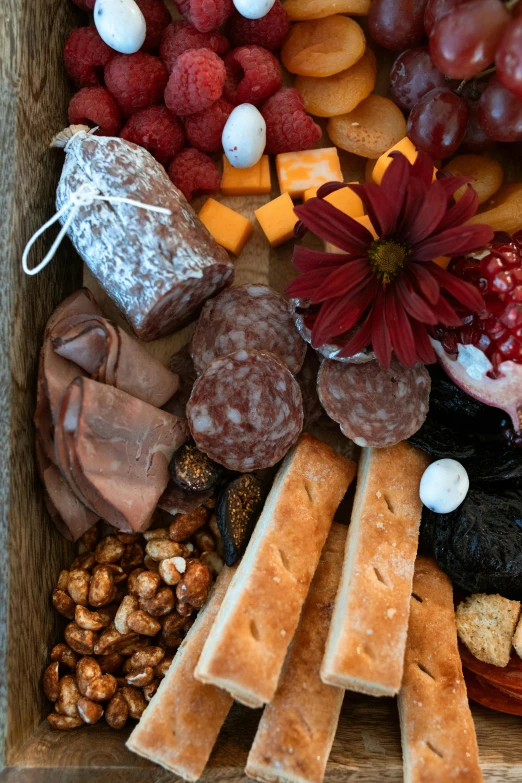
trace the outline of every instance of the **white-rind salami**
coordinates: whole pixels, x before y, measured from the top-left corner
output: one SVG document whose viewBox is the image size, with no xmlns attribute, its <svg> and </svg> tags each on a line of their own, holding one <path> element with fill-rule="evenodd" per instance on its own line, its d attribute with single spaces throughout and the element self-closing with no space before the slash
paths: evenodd
<svg viewBox="0 0 522 783">
<path fill-rule="evenodd" d="M 298 373 L 303 364 L 306 351 L 306 344 L 296 329 L 288 301 L 267 286 L 258 284 L 246 284 L 225 290 L 212 300 L 208 301 L 202 311 L 191 345 L 191 353 L 197 373 L 202 373 L 214 359 L 242 349 L 249 350 L 267 351 L 273 353 L 283 361 L 294 375 Z"/>
<path fill-rule="evenodd" d="M 322 363 L 318 376 L 318 391 L 321 402 L 328 415 L 339 424 L 343 433 L 358 445 L 364 447 L 387 447 L 407 439 L 419 429 L 425 420 L 428 409 L 431 382 L 429 374 L 424 366 L 419 364 L 412 368 L 405 367 L 393 357 L 390 368 L 385 370 L 376 361 L 360 364 L 347 364 L 333 360 L 326 360 Z"/>
<path fill-rule="evenodd" d="M 282 458 L 297 439 L 303 427 L 303 408 L 300 387 L 287 367 L 274 354 L 241 350 L 227 356 L 215 359 L 195 383 L 187 408 L 187 417 L 192 436 L 198 448 L 214 460 L 232 471 L 246 472 L 272 466 Z"/>
<path fill-rule="evenodd" d="M 122 139 L 96 136 L 79 131 L 66 145 L 67 154 L 57 192 L 57 209 L 61 209 L 82 186 L 94 187 L 102 196 L 129 198 L 142 203 L 171 209 L 169 216 L 124 203 L 96 201 L 79 209 L 71 223 L 68 233 L 77 250 L 101 285 L 121 310 L 138 336 L 146 342 L 171 333 L 195 315 L 204 302 L 233 281 L 233 266 L 225 250 L 217 245 L 183 196 L 174 186 L 164 170 L 146 150 Z"/>
</svg>

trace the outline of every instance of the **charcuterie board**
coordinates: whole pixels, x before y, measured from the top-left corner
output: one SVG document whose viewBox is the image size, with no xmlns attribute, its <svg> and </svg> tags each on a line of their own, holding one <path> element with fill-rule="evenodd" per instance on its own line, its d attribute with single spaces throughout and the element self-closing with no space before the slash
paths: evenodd
<svg viewBox="0 0 522 783">
<path fill-rule="evenodd" d="M 48 142 L 65 115 L 69 92 L 60 57 L 65 35 L 77 23 L 71 5 L 58 0 L 4 0 L 0 9 L 0 43 L 3 59 L 0 93 L 0 169 L 2 176 L 0 219 L 3 253 L 1 270 L 2 390 L 0 394 L 0 499 L 2 515 L 0 551 L 0 714 L 0 735 L 4 768 L 1 781 L 73 781 L 77 783 L 109 780 L 134 783 L 167 781 L 168 774 L 125 749 L 123 736 L 100 724 L 75 733 L 52 732 L 44 720 L 47 708 L 39 685 L 50 643 L 58 637 L 58 622 L 47 599 L 61 566 L 70 560 L 72 548 L 47 524 L 40 487 L 35 474 L 31 417 L 35 402 L 36 358 L 45 322 L 56 305 L 82 282 L 81 261 L 65 242 L 53 264 L 35 280 L 23 276 L 19 261 L 26 238 L 49 217 L 63 156 L 48 149 Z M 394 700 L 347 695 L 327 772 L 327 781 L 401 781 L 402 767 L 398 719 Z M 473 710 L 485 780 L 491 783 L 522 780 L 522 756 L 519 719 L 474 706 Z M 244 766 L 261 713 L 235 705 L 219 739 L 203 780 L 244 780 Z M 292 276 L 290 245 L 272 251 L 258 229 L 237 263 L 236 282 L 266 282 L 280 292 Z M 165 362 L 190 336 L 190 327 L 176 335 L 151 344 L 151 351 Z M 270 196 L 233 198 L 233 207 L 247 216 Z M 357 179 L 363 175 L 356 157 L 342 156 L 345 178 Z"/>
</svg>

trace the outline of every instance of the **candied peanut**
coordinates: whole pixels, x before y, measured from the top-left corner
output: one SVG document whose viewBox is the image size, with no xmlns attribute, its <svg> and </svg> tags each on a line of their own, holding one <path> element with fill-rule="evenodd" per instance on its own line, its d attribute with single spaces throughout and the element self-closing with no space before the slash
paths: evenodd
<svg viewBox="0 0 522 783">
<path fill-rule="evenodd" d="M 94 612 L 81 605 L 77 605 L 74 618 L 76 623 L 80 628 L 95 631 L 101 630 L 106 624 L 101 616 L 98 612 Z"/>
<path fill-rule="evenodd" d="M 150 529 L 146 531 L 142 534 L 144 539 L 147 541 L 161 539 L 169 539 L 169 532 L 168 528 L 157 528 L 159 529 L 150 530 Z"/>
<path fill-rule="evenodd" d="M 136 543 L 140 540 L 141 536 L 140 534 L 123 533 L 119 533 L 117 537 L 120 542 L 126 545 Z"/>
<path fill-rule="evenodd" d="M 126 657 L 131 655 L 149 645 L 150 639 L 146 637 L 147 638 L 141 638 L 135 633 L 132 640 L 122 645 L 118 648 L 122 655 Z"/>
<path fill-rule="evenodd" d="M 216 578 L 221 572 L 224 566 L 224 562 L 222 558 L 218 556 L 217 552 L 210 552 L 204 551 L 201 555 L 200 559 L 203 564 L 207 566 Z"/>
<path fill-rule="evenodd" d="M 350 68 L 329 77 L 321 78 L 305 76 L 298 76 L 295 81 L 295 86 L 301 94 L 307 112 L 313 115 L 321 117 L 330 117 L 351 112 L 360 103 L 371 94 L 375 86 L 377 70 L 376 56 L 367 48 L 361 59 Z"/>
<path fill-rule="evenodd" d="M 149 684 L 143 687 L 143 694 L 147 702 L 150 702 L 157 690 L 159 686 L 160 682 L 158 679 L 153 679 Z"/>
<path fill-rule="evenodd" d="M 216 500 L 215 496 L 212 496 L 203 504 L 206 509 L 210 510 L 214 509 L 216 504 Z"/>
<path fill-rule="evenodd" d="M 56 589 L 62 591 L 66 591 L 67 589 L 69 578 L 69 570 L 61 570 L 56 587 Z"/>
<path fill-rule="evenodd" d="M 80 568 L 70 571 L 67 591 L 76 604 L 87 605 L 89 597 L 89 587 L 91 579 L 91 576 L 87 570 Z"/>
<path fill-rule="evenodd" d="M 124 672 L 127 673 L 133 670 L 140 669 L 147 667 L 154 667 L 162 661 L 165 656 L 165 651 L 160 647 L 150 645 L 133 654 L 125 663 L 124 668 Z"/>
<path fill-rule="evenodd" d="M 64 634 L 67 644 L 77 653 L 81 655 L 89 655 L 93 652 L 97 637 L 97 634 L 93 631 L 80 628 L 75 622 L 71 622 L 66 628 Z"/>
<path fill-rule="evenodd" d="M 125 551 L 125 545 L 121 543 L 117 537 L 109 535 L 103 538 L 96 547 L 94 554 L 97 563 L 102 564 L 106 564 L 117 563 L 123 555 Z"/>
<path fill-rule="evenodd" d="M 127 721 L 129 714 L 129 705 L 121 690 L 118 690 L 111 699 L 108 704 L 105 711 L 105 720 L 111 728 L 120 729 L 124 727 Z"/>
<path fill-rule="evenodd" d="M 192 560 L 187 563 L 187 568 L 183 578 L 176 588 L 176 595 L 179 601 L 189 604 L 195 608 L 201 608 L 207 599 L 212 582 L 212 576 L 209 568 L 197 560 Z"/>
<path fill-rule="evenodd" d="M 119 670 L 120 670 L 125 660 L 123 655 L 118 652 L 114 652 L 106 655 L 102 655 L 97 658 L 101 673 L 106 674 L 113 674 Z"/>
<path fill-rule="evenodd" d="M 69 730 L 78 728 L 84 725 L 83 720 L 79 717 L 71 717 L 64 715 L 52 713 L 46 717 L 53 730 Z"/>
<path fill-rule="evenodd" d="M 89 656 L 84 656 L 78 663 L 76 670 L 76 677 L 79 690 L 82 695 L 85 695 L 88 684 L 101 676 L 102 672 L 98 663 L 95 659 Z"/>
<path fill-rule="evenodd" d="M 125 546 L 125 550 L 120 560 L 120 564 L 123 569 L 128 570 L 141 565 L 143 561 L 144 555 L 143 547 L 138 543 L 134 543 Z"/>
<path fill-rule="evenodd" d="M 146 554 L 155 561 L 160 561 L 172 557 L 178 556 L 182 553 L 179 544 L 169 539 L 153 539 L 146 544 Z"/>
<path fill-rule="evenodd" d="M 129 708 L 129 714 L 131 718 L 139 719 L 143 713 L 147 705 L 145 698 L 140 690 L 132 686 L 125 686 L 120 690 Z"/>
<path fill-rule="evenodd" d="M 80 537 L 81 543 L 92 553 L 95 549 L 100 536 L 100 527 L 99 523 L 96 523 Z"/>
<path fill-rule="evenodd" d="M 59 681 L 59 697 L 55 704 L 55 710 L 57 713 L 71 717 L 77 717 L 78 713 L 77 707 L 78 701 L 81 695 L 78 688 L 75 677 L 71 675 L 66 675 Z"/>
<path fill-rule="evenodd" d="M 101 705 L 86 697 L 81 697 L 78 702 L 78 712 L 84 723 L 91 725 L 99 721 L 103 715 L 103 709 Z"/>
<path fill-rule="evenodd" d="M 484 203 L 496 193 L 502 185 L 503 177 L 503 168 L 497 161 L 484 155 L 470 155 L 457 156 L 444 166 L 443 171 L 449 172 L 455 176 L 465 176 L 470 178 L 470 183 L 478 195 L 479 203 Z M 459 201 L 468 186 L 466 184 L 455 193 L 455 199 Z"/>
<path fill-rule="evenodd" d="M 103 606 L 109 603 L 113 600 L 114 592 L 114 583 L 111 569 L 105 565 L 101 565 L 92 576 L 88 597 L 89 603 L 95 607 Z"/>
<path fill-rule="evenodd" d="M 151 557 L 147 554 L 145 554 L 144 559 L 144 564 L 147 570 L 158 573 L 159 569 L 159 562 L 156 561 Z"/>
<path fill-rule="evenodd" d="M 216 548 L 216 543 L 214 539 L 208 532 L 204 530 L 199 530 L 194 536 L 194 540 L 196 545 L 201 552 L 215 552 Z"/>
<path fill-rule="evenodd" d="M 139 634 L 147 636 L 155 636 L 161 629 L 161 624 L 147 612 L 142 610 L 137 610 L 130 615 L 127 620 L 128 626 L 131 630 Z"/>
<path fill-rule="evenodd" d="M 104 674 L 88 683 L 85 694 L 89 698 L 97 702 L 110 700 L 117 690 L 118 684 L 114 676 L 110 674 Z"/>
<path fill-rule="evenodd" d="M 43 686 L 45 694 L 49 701 L 56 702 L 60 695 L 60 688 L 59 665 L 59 661 L 54 661 L 45 669 L 43 680 Z"/>
<path fill-rule="evenodd" d="M 208 514 L 207 510 L 202 506 L 189 513 L 183 514 L 176 514 L 169 528 L 169 535 L 171 540 L 179 543 L 189 538 L 200 528 L 206 523 Z M 181 551 L 175 554 L 181 554 Z M 174 554 L 168 556 L 176 556 Z"/>
<path fill-rule="evenodd" d="M 174 557 L 172 558 L 168 558 L 160 562 L 159 567 L 159 574 L 163 580 L 168 585 L 176 585 L 181 580 L 182 576 L 186 569 L 186 562 L 183 557 Z"/>
<path fill-rule="evenodd" d="M 136 580 L 136 593 L 142 598 L 148 599 L 153 597 L 156 593 L 161 584 L 161 578 L 159 574 L 149 571 L 145 571 L 138 576 Z"/>
<path fill-rule="evenodd" d="M 373 159 L 379 157 L 385 152 L 400 141 L 406 135 L 406 122 L 401 111 L 391 100 L 372 94 L 358 105 L 352 112 L 342 115 L 333 117 L 328 121 L 327 131 L 330 138 L 335 145 L 354 154 Z"/>
<path fill-rule="evenodd" d="M 72 598 L 67 593 L 62 590 L 54 589 L 52 595 L 52 602 L 55 609 L 61 614 L 69 619 L 73 619 L 75 614 L 75 604 Z"/>
<path fill-rule="evenodd" d="M 185 625 L 187 618 L 180 615 L 177 611 L 173 611 L 161 620 L 162 628 L 160 639 L 162 644 L 169 649 L 174 649 L 178 647 L 183 640 Z"/>
<path fill-rule="evenodd" d="M 149 599 L 144 599 L 140 598 L 139 603 L 139 607 L 153 617 L 160 617 L 168 614 L 174 609 L 175 603 L 175 597 L 172 588 L 168 586 L 164 586 L 157 591 L 156 595 Z"/>
<path fill-rule="evenodd" d="M 169 669 L 172 663 L 174 655 L 168 655 L 160 662 L 154 667 L 154 673 L 156 677 L 161 679 L 165 676 Z"/>
<path fill-rule="evenodd" d="M 70 567 L 71 570 L 76 569 L 82 569 L 90 571 L 96 563 L 93 552 L 86 552 L 79 555 L 73 562 Z"/>
<path fill-rule="evenodd" d="M 154 678 L 154 672 L 152 667 L 144 667 L 144 668 L 131 671 L 125 677 L 127 684 L 141 688 L 149 684 Z"/>
<path fill-rule="evenodd" d="M 99 569 L 104 567 L 109 568 L 112 574 L 114 584 L 118 584 L 124 581 L 128 578 L 127 572 L 120 566 L 116 564 L 107 564 L 105 565 L 96 565 L 93 570 L 93 575 Z"/>
<path fill-rule="evenodd" d="M 361 15 L 366 16 L 369 11 L 371 0 L 335 0 L 335 3 L 330 0 L 288 0 L 284 4 L 284 8 L 289 17 L 292 21 L 312 20 L 326 17 L 336 14 Z"/>
<path fill-rule="evenodd" d="M 146 570 L 142 567 L 138 567 L 140 568 L 136 568 L 129 573 L 127 581 L 127 586 L 129 593 L 133 594 L 136 593 L 137 587 L 137 580 L 138 576 Z"/>
<path fill-rule="evenodd" d="M 75 669 L 78 661 L 78 656 L 67 644 L 59 643 L 52 648 L 51 655 L 51 661 L 57 661 L 73 670 Z"/>
<path fill-rule="evenodd" d="M 489 225 L 494 231 L 501 231 L 513 234 L 522 229 L 522 183 L 513 183 L 502 186 L 486 204 L 486 210 L 474 216 L 468 221 L 468 225 L 471 224 L 483 223 Z"/>
<path fill-rule="evenodd" d="M 105 627 L 109 626 L 113 621 L 115 617 L 116 613 L 118 609 L 118 604 L 112 603 L 103 607 L 98 607 L 96 611 L 101 617 Z"/>
<path fill-rule="evenodd" d="M 281 60 L 288 71 L 302 76 L 327 77 L 348 69 L 356 63 L 364 54 L 366 43 L 364 32 L 358 23 L 346 16 L 334 15 L 320 20 L 299 22 L 293 26 L 281 50 Z"/>
<path fill-rule="evenodd" d="M 221 538 L 221 533 L 218 526 L 217 522 L 217 518 L 216 514 L 212 514 L 208 522 L 208 526 L 212 534 L 217 541 Z"/>
<path fill-rule="evenodd" d="M 97 655 L 105 655 L 110 654 L 113 652 L 120 652 L 120 649 L 125 645 L 136 639 L 136 634 L 132 633 L 120 634 L 115 627 L 111 627 L 102 633 L 94 646 L 94 653 Z"/>
<path fill-rule="evenodd" d="M 116 614 L 114 620 L 114 624 L 119 633 L 124 634 L 129 632 L 128 623 L 127 625 L 128 618 L 131 614 L 139 609 L 139 602 L 137 597 L 133 595 L 129 595 L 124 597 Z"/>
<path fill-rule="evenodd" d="M 178 600 L 176 603 L 176 612 L 184 618 L 188 618 L 194 611 L 194 607 L 190 604 L 186 602 Z"/>
</svg>

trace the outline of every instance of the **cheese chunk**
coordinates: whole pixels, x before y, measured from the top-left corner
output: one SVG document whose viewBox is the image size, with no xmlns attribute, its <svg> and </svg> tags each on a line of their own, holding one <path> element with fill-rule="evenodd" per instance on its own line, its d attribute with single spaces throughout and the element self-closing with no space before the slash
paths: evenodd
<svg viewBox="0 0 522 783">
<path fill-rule="evenodd" d="M 239 255 L 253 232 L 253 223 L 238 213 L 213 199 L 209 198 L 200 211 L 199 217 L 217 243 L 234 254 Z"/>
<path fill-rule="evenodd" d="M 343 178 L 337 148 L 330 148 L 284 153 L 276 155 L 276 165 L 281 193 L 287 193 L 293 198 L 302 198 L 306 190 L 314 187 L 318 188 L 323 184 L 334 181 L 343 183 Z"/>
<path fill-rule="evenodd" d="M 418 151 L 408 137 L 405 137 L 395 145 L 378 158 L 372 172 L 373 182 L 380 184 L 384 174 L 392 159 L 388 156 L 393 152 L 401 152 L 408 160 L 413 165 L 418 155 Z M 434 180 L 436 177 L 437 170 L 434 166 L 433 175 Z"/>
<path fill-rule="evenodd" d="M 267 237 L 272 247 L 275 247 L 293 238 L 294 234 L 294 228 L 298 220 L 294 210 L 294 205 L 289 194 L 286 193 L 264 205 L 255 211 L 256 217 L 263 231 Z"/>
<path fill-rule="evenodd" d="M 333 192 L 323 199 L 330 203 L 345 214 L 354 218 L 358 218 L 364 215 L 364 208 L 361 199 L 349 188 L 343 188 Z M 302 197 L 305 204 L 309 199 L 317 196 L 318 187 L 307 189 Z M 355 182 L 347 184 L 359 184 Z"/>
<path fill-rule="evenodd" d="M 251 195 L 258 195 L 269 194 L 271 191 L 271 186 L 270 163 L 268 155 L 264 155 L 254 166 L 246 169 L 241 169 L 233 167 L 228 160 L 226 156 L 223 156 L 223 173 L 222 177 L 221 190 L 223 194 L 228 196 Z"/>
</svg>

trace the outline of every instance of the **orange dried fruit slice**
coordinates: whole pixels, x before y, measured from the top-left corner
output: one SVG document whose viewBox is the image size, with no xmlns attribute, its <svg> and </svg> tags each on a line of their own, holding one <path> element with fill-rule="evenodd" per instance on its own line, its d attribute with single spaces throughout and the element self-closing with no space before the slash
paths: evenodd
<svg viewBox="0 0 522 783">
<path fill-rule="evenodd" d="M 283 6 L 289 17 L 292 21 L 313 20 L 327 17 L 335 14 L 368 15 L 371 2 L 370 0 L 287 0 Z"/>
<path fill-rule="evenodd" d="M 455 156 L 449 163 L 445 165 L 443 170 L 457 176 L 465 176 L 470 177 L 472 186 L 478 194 L 480 204 L 484 203 L 499 190 L 503 181 L 503 169 L 500 163 L 492 158 L 481 155 L 473 155 L 472 154 Z M 462 196 L 467 186 L 465 186 L 455 193 L 456 201 Z"/>
<path fill-rule="evenodd" d="M 294 25 L 281 51 L 281 59 L 288 71 L 302 76 L 325 77 L 331 76 L 352 67 L 364 54 L 366 43 L 365 36 L 359 24 L 348 17 L 335 15 L 323 19 L 300 22 Z"/>
<path fill-rule="evenodd" d="M 335 145 L 354 154 L 373 159 L 377 158 L 401 140 L 406 135 L 406 121 L 400 109 L 389 99 L 372 94 L 358 105 L 352 112 L 342 115 L 333 117 L 328 121 L 327 131 L 330 138 Z"/>
<path fill-rule="evenodd" d="M 514 183 L 502 186 L 497 193 L 485 204 L 485 209 L 469 220 L 467 224 L 487 224 L 496 231 L 502 231 L 512 234 L 522 229 L 522 183 Z"/>
<path fill-rule="evenodd" d="M 367 48 L 361 59 L 350 68 L 329 77 L 322 78 L 303 76 L 296 76 L 295 86 L 302 95 L 306 111 L 313 115 L 321 117 L 331 117 L 351 112 L 358 104 L 369 96 L 375 87 L 377 64 L 374 53 Z"/>
</svg>

